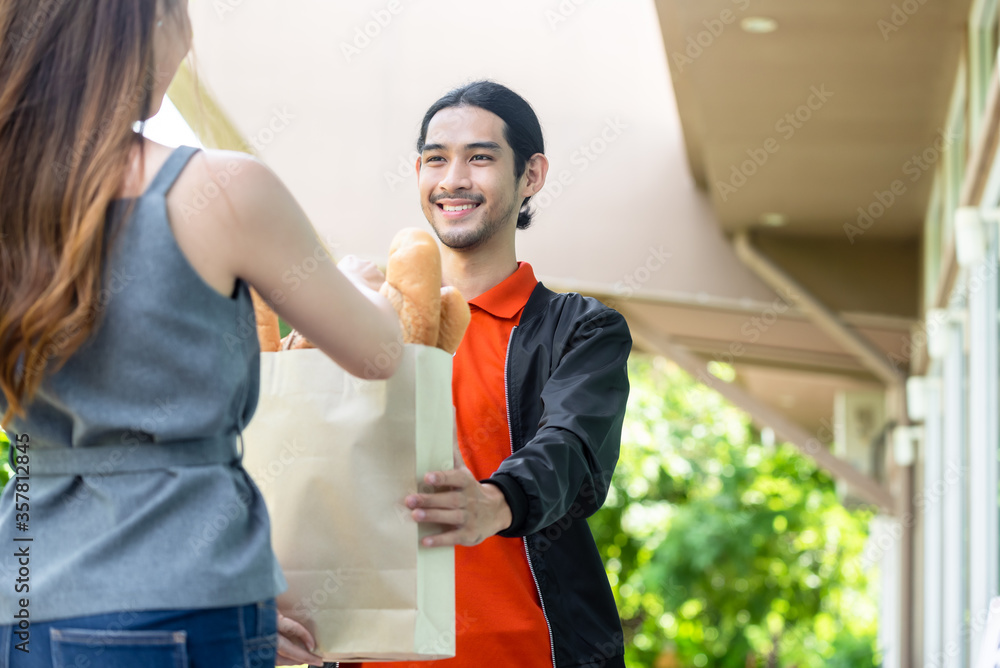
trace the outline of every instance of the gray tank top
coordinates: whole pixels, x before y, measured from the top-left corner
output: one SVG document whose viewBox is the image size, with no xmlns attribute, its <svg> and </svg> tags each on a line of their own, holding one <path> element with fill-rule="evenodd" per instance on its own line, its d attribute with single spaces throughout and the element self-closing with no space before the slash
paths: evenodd
<svg viewBox="0 0 1000 668">
<path fill-rule="evenodd" d="M 25 597 L 33 623 L 119 611 L 190 609 L 241 605 L 275 596 L 287 587 L 271 547 L 268 515 L 259 491 L 242 467 L 240 435 L 256 409 L 259 386 L 259 347 L 249 286 L 240 279 L 231 299 L 219 294 L 197 274 L 177 245 L 167 217 L 166 195 L 197 149 L 182 147 L 173 152 L 148 189 L 138 200 L 113 202 L 108 224 L 132 202 L 131 215 L 108 254 L 107 276 L 101 298 L 103 324 L 58 372 L 48 374 L 24 418 L 11 421 L 12 433 L 29 439 L 26 485 L 28 516 L 17 515 L 14 478 L 0 496 L 0 621 L 9 624 Z M 21 564 L 14 546 L 30 550 L 28 591 L 16 592 L 14 585 Z M 0 412 L 8 407 L 0 393 Z"/>
</svg>

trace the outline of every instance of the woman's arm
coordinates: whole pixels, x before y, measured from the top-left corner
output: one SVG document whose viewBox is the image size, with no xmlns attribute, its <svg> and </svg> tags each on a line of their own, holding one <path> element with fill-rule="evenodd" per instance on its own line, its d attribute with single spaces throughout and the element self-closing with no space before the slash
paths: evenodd
<svg viewBox="0 0 1000 668">
<path fill-rule="evenodd" d="M 221 228 L 221 234 L 231 242 L 221 252 L 234 275 L 242 278 L 255 288 L 281 317 L 353 375 L 371 378 L 385 378 L 393 373 L 398 363 L 398 357 L 385 364 L 385 350 L 396 350 L 401 338 L 398 316 L 388 301 L 362 282 L 349 280 L 338 268 L 303 211 L 289 191 L 271 170 L 252 157 L 236 153 L 206 152 L 204 163 L 222 194 L 206 203 L 211 217 Z M 231 166 L 234 160 L 239 163 L 237 170 Z M 378 356 L 382 364 L 372 363 Z"/>
</svg>

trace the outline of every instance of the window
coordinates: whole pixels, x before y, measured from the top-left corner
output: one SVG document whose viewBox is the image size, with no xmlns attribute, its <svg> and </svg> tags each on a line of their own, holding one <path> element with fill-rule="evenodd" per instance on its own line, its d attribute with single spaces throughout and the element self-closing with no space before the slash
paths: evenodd
<svg viewBox="0 0 1000 668">
<path fill-rule="evenodd" d="M 942 404 L 943 484 L 942 502 L 943 520 L 942 580 L 943 588 L 941 613 L 943 646 L 947 652 L 953 647 L 958 653 L 951 656 L 952 662 L 945 665 L 960 667 L 967 666 L 969 654 L 967 616 L 969 603 L 968 507 L 967 485 L 969 480 L 967 437 L 968 430 L 967 359 L 965 347 L 964 302 L 962 285 L 965 277 L 960 277 L 946 321 L 939 324 L 947 338 L 947 351 L 943 360 Z"/>
<path fill-rule="evenodd" d="M 975 0 L 970 16 L 969 25 L 969 118 L 970 136 L 975 142 L 983 126 L 985 107 L 991 79 L 995 72 L 998 43 L 998 0 Z"/>
<path fill-rule="evenodd" d="M 939 178 L 939 172 L 932 189 L 931 201 L 925 221 L 923 240 L 924 268 L 924 300 L 925 312 L 935 307 L 935 300 L 939 282 L 943 252 L 942 234 L 943 202 L 943 179 Z"/>
<path fill-rule="evenodd" d="M 934 665 L 934 659 L 942 655 L 944 645 L 942 637 L 943 628 L 942 611 L 944 591 L 942 577 L 943 569 L 944 517 L 940 490 L 944 490 L 943 452 L 941 378 L 942 374 L 939 362 L 934 360 L 925 381 L 926 403 L 928 407 L 924 427 L 923 519 L 923 579 L 923 639 L 924 665 Z"/>
<path fill-rule="evenodd" d="M 987 226 L 986 260 L 969 269 L 967 288 L 969 309 L 968 318 L 969 373 L 968 398 L 969 475 L 968 486 L 969 585 L 968 590 L 970 620 L 985 619 L 991 598 L 1000 592 L 1000 535 L 998 507 L 998 456 L 1000 452 L 1000 424 L 998 420 L 997 406 L 1000 401 L 1000 363 L 997 358 L 1000 345 L 1000 324 L 997 319 L 1000 308 L 1000 286 L 998 282 L 998 246 L 1000 235 L 994 223 Z M 971 624 L 970 640 L 973 651 L 981 645 L 982 624 Z M 995 209 L 998 205 L 997 195 L 988 192 L 982 203 L 986 209 Z"/>
<path fill-rule="evenodd" d="M 950 106 L 946 129 L 947 137 L 939 174 L 942 184 L 942 203 L 943 209 L 941 239 L 941 251 L 946 252 L 951 246 L 954 215 L 959 205 L 968 152 L 968 144 L 967 103 L 968 99 L 965 74 L 966 68 L 964 60 L 960 65 L 957 79 Z"/>
</svg>

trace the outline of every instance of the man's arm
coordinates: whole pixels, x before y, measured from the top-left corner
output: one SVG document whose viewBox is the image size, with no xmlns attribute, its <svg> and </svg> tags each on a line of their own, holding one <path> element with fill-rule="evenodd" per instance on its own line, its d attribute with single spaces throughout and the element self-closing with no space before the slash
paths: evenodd
<svg viewBox="0 0 1000 668">
<path fill-rule="evenodd" d="M 507 458 L 488 481 L 478 482 L 464 466 L 453 471 L 428 474 L 426 482 L 435 486 L 435 493 L 410 495 L 406 501 L 416 521 L 444 523 L 453 527 L 450 531 L 425 539 L 425 545 L 475 545 L 491 535 L 520 536 L 539 531 L 572 510 L 575 517 L 590 516 L 603 504 L 617 460 L 628 390 L 627 361 L 632 340 L 623 316 L 609 309 L 580 324 L 565 343 L 556 369 L 540 393 L 544 408 L 537 433 L 528 443 Z"/>
<path fill-rule="evenodd" d="M 589 517 L 600 508 L 606 497 L 619 454 L 622 427 L 628 394 L 627 360 L 633 344 L 626 322 L 618 312 L 608 309 L 580 325 L 568 342 L 555 371 L 545 384 L 541 394 L 543 409 L 538 430 L 532 439 L 502 463 L 489 480 L 502 489 L 512 513 L 511 526 L 499 533 L 503 536 L 522 536 L 541 530 L 570 512 L 576 518 Z"/>
</svg>

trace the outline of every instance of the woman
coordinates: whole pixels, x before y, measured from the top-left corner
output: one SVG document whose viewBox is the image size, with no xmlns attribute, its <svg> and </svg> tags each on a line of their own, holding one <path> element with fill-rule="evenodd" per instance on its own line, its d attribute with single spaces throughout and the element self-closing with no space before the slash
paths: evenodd
<svg viewBox="0 0 1000 668">
<path fill-rule="evenodd" d="M 0 628 L 0 666 L 274 666 L 277 616 L 273 598 L 286 586 L 271 550 L 268 517 L 260 495 L 240 464 L 238 438 L 257 406 L 258 348 L 249 285 L 272 301 L 277 312 L 347 370 L 357 373 L 400 333 L 392 306 L 364 284 L 364 266 L 348 277 L 326 260 L 293 290 L 281 280 L 286 271 L 308 257 L 328 257 L 302 210 L 270 170 L 246 155 L 160 146 L 133 132 L 134 124 L 155 114 L 191 42 L 186 0 L 0 0 L 0 409 L 5 429 L 28 447 L 11 449 L 22 480 L 8 484 L 0 501 L 0 540 L 5 554 L 0 571 L 0 620 L 18 623 Z M 322 662 L 290 640 L 312 647 L 312 637 L 293 621 L 281 619 L 283 663 Z"/>
</svg>

